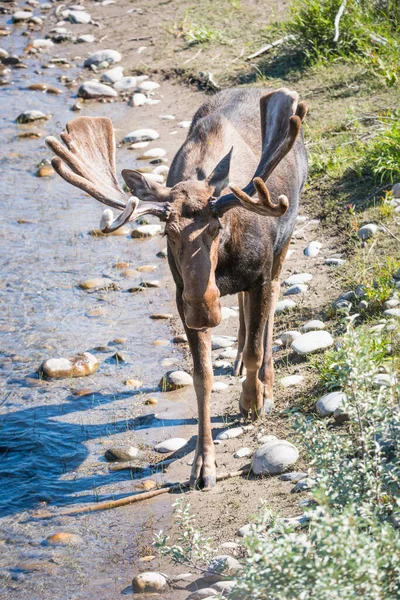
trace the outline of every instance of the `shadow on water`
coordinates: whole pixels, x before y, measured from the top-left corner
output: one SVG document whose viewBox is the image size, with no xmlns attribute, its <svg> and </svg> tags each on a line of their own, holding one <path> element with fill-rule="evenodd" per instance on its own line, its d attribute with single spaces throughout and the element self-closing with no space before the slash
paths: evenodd
<svg viewBox="0 0 400 600">
<path fill-rule="evenodd" d="M 74 396 L 68 396 L 65 403 L 54 405 L 40 405 L 0 415 L 0 516 L 5 516 L 35 507 L 39 501 L 51 499 L 52 504 L 61 504 L 84 503 L 126 496 L 115 494 L 98 495 L 95 489 L 102 485 L 108 485 L 128 479 L 134 479 L 135 475 L 128 470 L 113 472 L 102 472 L 80 477 L 65 478 L 75 472 L 88 456 L 89 452 L 85 445 L 87 441 L 128 431 L 192 425 L 197 423 L 197 419 L 161 419 L 152 414 L 107 423 L 86 425 L 74 423 L 63 422 L 57 419 L 67 415 L 92 409 L 94 404 L 101 405 L 137 395 L 144 390 L 119 394 L 108 394 L 98 393 L 78 399 Z M 168 457 L 173 460 L 180 458 L 194 449 L 195 445 L 194 435 L 184 448 Z M 135 477 L 152 474 L 152 470 L 148 468 L 140 471 Z"/>
</svg>

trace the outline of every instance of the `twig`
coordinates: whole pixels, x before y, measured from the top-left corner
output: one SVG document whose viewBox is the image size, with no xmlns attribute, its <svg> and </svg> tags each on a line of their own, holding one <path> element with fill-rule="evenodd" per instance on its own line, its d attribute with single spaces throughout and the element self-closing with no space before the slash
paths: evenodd
<svg viewBox="0 0 400 600">
<path fill-rule="evenodd" d="M 140 41 L 145 40 L 152 39 L 152 36 L 138 36 L 140 37 L 135 37 L 128 39 L 129 42 L 134 41 Z"/>
<path fill-rule="evenodd" d="M 250 60 L 257 57 L 262 54 L 278 46 L 291 39 L 295 39 L 293 35 L 288 35 L 262 47 L 259 50 L 252 54 L 247 57 L 246 60 Z"/>
<path fill-rule="evenodd" d="M 103 510 L 107 510 L 150 499 L 160 495 L 171 492 L 180 491 L 191 486 L 189 480 L 178 483 L 166 483 L 163 487 L 146 492 L 136 494 L 117 500 L 98 503 L 79 507 L 72 509 L 62 510 L 56 513 L 52 513 L 49 511 L 38 511 L 35 516 L 38 518 L 48 518 L 62 516 L 73 516 L 79 514 Z M 217 481 L 222 481 L 228 479 L 246 475 L 250 472 L 250 468 L 246 468 L 233 472 L 228 472 L 217 475 Z"/>
<path fill-rule="evenodd" d="M 384 228 L 387 233 L 393 237 L 396 241 L 400 242 L 400 239 L 387 228 L 383 223 L 379 222 L 378 222 L 380 226 Z"/>
<path fill-rule="evenodd" d="M 335 18 L 334 24 L 335 30 L 335 35 L 333 41 L 336 42 L 339 40 L 339 24 L 342 16 L 344 12 L 346 6 L 347 0 L 343 0 L 342 4 L 340 6 Z"/>
<path fill-rule="evenodd" d="M 184 64 L 186 64 L 190 62 L 199 56 L 199 55 L 202 51 L 202 48 L 200 48 L 196 54 L 185 61 L 184 60 Z"/>
<path fill-rule="evenodd" d="M 244 55 L 244 51 L 245 49 L 243 46 L 242 49 L 239 55 L 231 61 L 232 63 L 237 61 L 239 59 Z"/>
</svg>

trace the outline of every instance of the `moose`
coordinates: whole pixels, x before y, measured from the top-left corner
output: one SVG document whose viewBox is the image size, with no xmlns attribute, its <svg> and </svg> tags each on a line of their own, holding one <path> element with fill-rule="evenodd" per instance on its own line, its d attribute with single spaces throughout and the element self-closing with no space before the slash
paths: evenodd
<svg viewBox="0 0 400 600">
<path fill-rule="evenodd" d="M 211 428 L 210 403 L 213 381 L 211 350 L 211 331 L 221 320 L 220 296 L 239 294 L 238 350 L 234 368 L 235 375 L 245 373 L 239 403 L 241 416 L 255 420 L 273 408 L 274 369 L 272 355 L 272 340 L 275 309 L 280 289 L 280 274 L 294 228 L 300 196 L 307 177 L 307 155 L 300 127 L 308 109 L 296 92 L 283 88 L 273 91 L 250 89 L 228 89 L 211 97 L 195 113 L 186 139 L 173 160 L 165 186 L 148 179 L 136 170 L 123 169 L 122 176 L 132 196 L 128 197 L 119 186 L 116 175 L 114 131 L 111 120 L 103 117 L 78 117 L 69 122 L 60 137 L 64 144 L 49 136 L 45 142 L 56 155 L 52 161 L 54 169 L 63 179 L 86 192 L 102 203 L 122 211 L 115 220 L 111 209 L 106 209 L 101 218 L 100 228 L 106 234 L 146 214 L 155 215 L 165 223 L 169 264 L 176 286 L 176 303 L 187 337 L 193 359 L 193 380 L 197 398 L 199 424 L 196 450 L 190 478 L 191 486 L 209 490 L 216 484 L 216 457 Z"/>
</svg>

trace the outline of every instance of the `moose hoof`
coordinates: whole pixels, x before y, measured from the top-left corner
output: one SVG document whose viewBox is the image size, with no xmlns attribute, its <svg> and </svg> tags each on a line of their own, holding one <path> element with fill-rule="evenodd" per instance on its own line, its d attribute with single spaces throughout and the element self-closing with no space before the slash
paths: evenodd
<svg viewBox="0 0 400 600">
<path fill-rule="evenodd" d="M 270 414 L 272 411 L 274 407 L 274 402 L 272 398 L 264 398 L 264 413 L 266 414 Z"/>
<path fill-rule="evenodd" d="M 207 491 L 211 490 L 216 484 L 216 468 L 215 464 L 212 466 L 208 466 L 204 465 L 202 460 L 198 459 L 194 464 L 192 470 L 189 482 L 192 489 Z"/>
</svg>

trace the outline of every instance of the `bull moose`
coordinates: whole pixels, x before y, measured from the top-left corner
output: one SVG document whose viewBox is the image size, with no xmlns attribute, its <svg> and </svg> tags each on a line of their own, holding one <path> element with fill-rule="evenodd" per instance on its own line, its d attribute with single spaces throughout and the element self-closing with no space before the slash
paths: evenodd
<svg viewBox="0 0 400 600">
<path fill-rule="evenodd" d="M 300 195 L 307 176 L 307 156 L 300 126 L 308 110 L 296 92 L 283 88 L 273 91 L 253 89 L 226 89 L 207 100 L 196 112 L 186 139 L 172 162 L 165 187 L 148 179 L 138 171 L 126 169 L 121 174 L 132 195 L 128 197 L 118 184 L 115 167 L 115 141 L 111 119 L 99 117 L 78 117 L 69 122 L 61 136 L 64 145 L 52 136 L 45 141 L 55 154 L 51 164 L 63 179 L 85 191 L 102 203 L 123 211 L 115 220 L 110 209 L 104 210 L 100 227 L 105 234 L 146 214 L 156 215 L 165 224 L 169 264 L 176 286 L 176 302 L 187 336 L 193 360 L 193 377 L 198 406 L 199 425 L 196 451 L 191 473 L 190 483 L 210 490 L 216 483 L 216 459 L 210 420 L 210 400 L 213 383 L 211 352 L 211 329 L 219 324 L 221 319 L 220 296 L 239 294 L 239 317 L 238 350 L 234 371 L 245 373 L 239 403 L 241 414 L 254 420 L 273 407 L 274 372 L 272 354 L 272 342 L 274 315 L 280 288 L 279 277 L 295 224 Z"/>
</svg>

